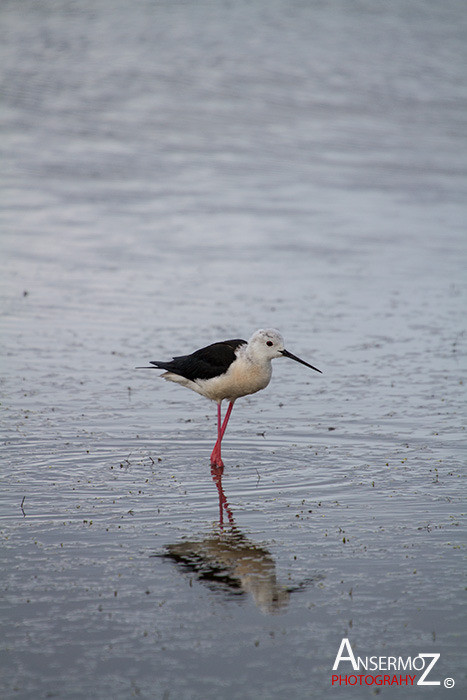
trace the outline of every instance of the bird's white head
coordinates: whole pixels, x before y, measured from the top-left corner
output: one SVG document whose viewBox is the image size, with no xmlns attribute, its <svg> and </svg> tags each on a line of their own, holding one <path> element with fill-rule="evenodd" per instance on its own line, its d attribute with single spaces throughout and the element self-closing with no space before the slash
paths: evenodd
<svg viewBox="0 0 467 700">
<path fill-rule="evenodd" d="M 269 360 L 282 356 L 285 348 L 283 336 L 276 329 L 260 329 L 254 333 L 248 342 L 248 352 L 252 358 L 260 361 Z"/>
<path fill-rule="evenodd" d="M 260 329 L 254 333 L 248 342 L 246 353 L 253 361 L 260 362 L 266 362 L 279 357 L 286 357 L 306 366 L 316 371 L 322 373 L 320 370 L 294 355 L 285 349 L 283 336 L 276 329 Z"/>
</svg>

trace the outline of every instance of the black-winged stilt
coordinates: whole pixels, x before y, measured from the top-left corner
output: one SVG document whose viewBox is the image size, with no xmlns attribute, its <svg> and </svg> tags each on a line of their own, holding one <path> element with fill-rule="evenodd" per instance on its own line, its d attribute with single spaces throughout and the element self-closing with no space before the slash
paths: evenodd
<svg viewBox="0 0 467 700">
<path fill-rule="evenodd" d="M 138 367 L 165 370 L 161 377 L 191 389 L 217 403 L 218 435 L 211 457 L 211 465 L 215 467 L 223 467 L 221 455 L 221 444 L 235 401 L 240 397 L 251 394 L 263 389 L 269 384 L 272 373 L 271 360 L 280 357 L 288 357 L 320 373 L 321 371 L 286 350 L 282 335 L 275 329 L 261 330 L 255 332 L 248 342 L 241 339 L 233 339 L 214 343 L 187 355 L 175 357 L 170 361 L 150 361 L 151 367 Z M 229 403 L 223 422 L 221 418 L 221 403 L 226 398 Z"/>
</svg>

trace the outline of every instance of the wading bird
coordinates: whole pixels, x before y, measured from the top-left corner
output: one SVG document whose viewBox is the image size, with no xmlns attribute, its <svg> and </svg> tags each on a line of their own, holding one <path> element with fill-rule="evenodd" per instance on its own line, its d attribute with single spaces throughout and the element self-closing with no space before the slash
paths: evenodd
<svg viewBox="0 0 467 700">
<path fill-rule="evenodd" d="M 137 369 L 161 369 L 165 370 L 161 377 L 186 387 L 217 403 L 217 417 L 218 429 L 217 440 L 211 455 L 211 466 L 216 467 L 223 467 L 221 455 L 221 444 L 235 401 L 239 398 L 256 392 L 263 389 L 269 384 L 272 373 L 271 361 L 276 358 L 287 357 L 316 371 L 322 372 L 285 349 L 283 336 L 275 329 L 261 330 L 255 332 L 248 342 L 241 339 L 233 339 L 214 343 L 187 355 L 175 357 L 169 361 L 150 361 L 151 367 L 142 367 Z M 221 416 L 221 404 L 224 399 L 228 399 L 229 403 L 223 422 Z"/>
</svg>

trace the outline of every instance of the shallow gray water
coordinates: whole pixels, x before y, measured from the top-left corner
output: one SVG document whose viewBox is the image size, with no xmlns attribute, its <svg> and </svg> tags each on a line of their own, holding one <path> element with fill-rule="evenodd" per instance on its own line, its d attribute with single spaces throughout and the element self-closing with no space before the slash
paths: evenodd
<svg viewBox="0 0 467 700">
<path fill-rule="evenodd" d="M 464 543 L 462 480 L 465 457 L 466 159 L 466 10 L 462 0 L 395 2 L 155 2 L 22 0 L 2 3 L 0 13 L 3 123 L 1 184 L 2 460 L 1 478 L 2 698 L 40 698 L 283 699 L 359 697 L 465 697 Z M 322 369 L 322 376 L 290 361 L 276 361 L 269 388 L 236 404 L 225 440 L 223 482 L 213 480 L 208 463 L 216 432 L 215 405 L 134 366 L 188 352 L 217 339 L 247 336 L 268 325 L 282 330 L 289 350 Z M 332 687 L 332 665 L 344 636 L 359 656 L 442 654 L 430 676 L 440 687 Z M 352 674 L 351 665 L 343 661 L 338 672 Z"/>
</svg>

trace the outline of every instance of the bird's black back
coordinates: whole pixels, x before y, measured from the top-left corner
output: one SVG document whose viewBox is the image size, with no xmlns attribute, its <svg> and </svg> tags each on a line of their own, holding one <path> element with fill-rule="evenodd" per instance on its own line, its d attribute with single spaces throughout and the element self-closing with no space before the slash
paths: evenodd
<svg viewBox="0 0 467 700">
<path fill-rule="evenodd" d="M 169 362 L 151 361 L 150 363 L 159 369 L 163 369 L 174 373 L 184 377 L 189 380 L 194 381 L 197 379 L 209 379 L 224 374 L 232 363 L 236 358 L 235 352 L 237 348 L 247 343 L 242 339 L 232 339 L 221 342 L 217 342 L 200 349 L 188 355 L 175 357 Z"/>
</svg>

